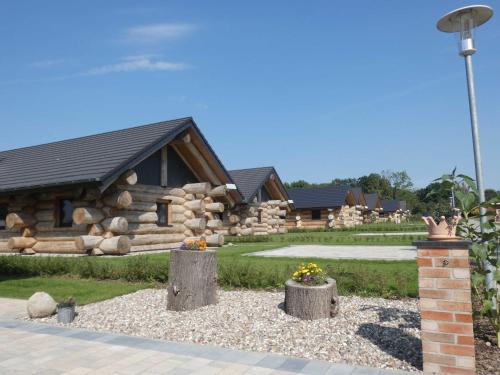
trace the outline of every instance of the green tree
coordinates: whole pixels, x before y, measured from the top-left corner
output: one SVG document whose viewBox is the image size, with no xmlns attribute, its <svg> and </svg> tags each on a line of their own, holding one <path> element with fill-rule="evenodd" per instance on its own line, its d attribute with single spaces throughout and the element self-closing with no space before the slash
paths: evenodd
<svg viewBox="0 0 500 375">
<path fill-rule="evenodd" d="M 358 184 L 362 189 L 366 193 L 378 193 L 382 199 L 392 199 L 392 188 L 390 183 L 388 179 L 380 174 L 376 173 L 372 173 L 368 175 L 363 176 L 358 179 Z"/>
<path fill-rule="evenodd" d="M 392 199 L 401 199 L 397 197 L 400 191 L 409 191 L 413 188 L 413 183 L 410 177 L 405 170 L 401 171 L 383 171 L 382 174 L 390 183 L 392 188 Z"/>
<path fill-rule="evenodd" d="M 286 182 L 285 183 L 285 187 L 288 188 L 307 188 L 311 187 L 311 184 L 308 182 L 304 180 L 297 180 L 299 181 L 294 181 L 290 183 Z"/>
</svg>

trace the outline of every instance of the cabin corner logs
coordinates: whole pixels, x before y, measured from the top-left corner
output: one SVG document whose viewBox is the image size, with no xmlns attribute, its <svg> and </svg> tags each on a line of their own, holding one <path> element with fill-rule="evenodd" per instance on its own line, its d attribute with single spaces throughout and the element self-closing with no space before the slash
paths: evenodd
<svg viewBox="0 0 500 375">
<path fill-rule="evenodd" d="M 0 231 L 0 252 L 6 252 L 27 254 L 46 253 L 104 255 L 118 255 L 132 252 L 176 248 L 187 238 L 197 238 L 204 237 L 209 246 L 221 246 L 224 242 L 224 235 L 216 232 L 224 226 L 218 215 L 224 212 L 225 207 L 221 201 L 228 193 L 225 185 L 212 187 L 210 183 L 189 183 L 180 188 L 164 188 L 157 186 L 137 184 L 137 174 L 131 170 L 118 179 L 112 186 L 101 193 L 97 188 L 80 188 L 37 193 L 30 195 L 16 195 L 1 199 L 9 204 L 5 222 L 5 230 Z M 69 226 L 61 226 L 61 216 L 65 212 L 57 212 L 61 200 L 71 200 L 73 210 Z M 164 205 L 164 210 L 158 210 L 158 205 Z"/>
</svg>

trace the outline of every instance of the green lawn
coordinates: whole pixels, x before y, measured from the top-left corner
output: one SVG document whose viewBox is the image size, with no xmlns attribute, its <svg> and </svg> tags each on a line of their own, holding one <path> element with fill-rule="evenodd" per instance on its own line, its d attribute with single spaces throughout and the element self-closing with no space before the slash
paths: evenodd
<svg viewBox="0 0 500 375">
<path fill-rule="evenodd" d="M 27 299 L 33 294 L 38 291 L 44 291 L 48 293 L 57 301 L 70 297 L 74 297 L 78 305 L 83 305 L 112 298 L 118 296 L 134 292 L 146 288 L 151 287 L 151 283 L 134 283 L 119 281 L 101 281 L 81 279 L 46 277 L 29 277 L 25 278 L 17 277 L 12 278 L 0 277 L 0 297 Z"/>
<path fill-rule="evenodd" d="M 417 296 L 417 269 L 415 261 L 330 260 L 327 259 L 247 257 L 241 254 L 281 247 L 287 243 L 269 242 L 245 243 L 218 249 L 218 279 L 220 287 L 229 288 L 245 288 L 258 289 L 281 288 L 299 263 L 311 261 L 319 264 L 329 275 L 337 280 L 340 293 L 344 295 L 350 294 L 366 296 L 379 296 L 388 298 L 413 297 Z M 16 277 L 21 276 L 46 276 L 54 277 L 69 276 L 73 278 L 100 280 L 123 280 L 131 282 L 152 282 L 167 283 L 168 277 L 169 253 L 158 253 L 128 257 L 108 257 L 104 258 L 88 257 L 38 257 L 4 256 L 0 257 L 0 274 Z M 410 244 L 409 239 L 403 244 Z"/>
</svg>

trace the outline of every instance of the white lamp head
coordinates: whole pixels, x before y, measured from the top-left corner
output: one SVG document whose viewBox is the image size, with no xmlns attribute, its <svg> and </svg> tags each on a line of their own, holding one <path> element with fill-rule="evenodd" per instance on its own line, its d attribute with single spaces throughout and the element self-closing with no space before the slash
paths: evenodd
<svg viewBox="0 0 500 375">
<path fill-rule="evenodd" d="M 484 5 L 473 5 L 460 8 L 444 15 L 437 23 L 437 27 L 440 31 L 450 33 L 456 33 L 459 37 L 459 54 L 463 56 L 471 55 L 476 52 L 474 44 L 473 33 L 474 28 L 478 27 L 488 21 L 493 16 L 493 10 L 491 7 Z"/>
</svg>

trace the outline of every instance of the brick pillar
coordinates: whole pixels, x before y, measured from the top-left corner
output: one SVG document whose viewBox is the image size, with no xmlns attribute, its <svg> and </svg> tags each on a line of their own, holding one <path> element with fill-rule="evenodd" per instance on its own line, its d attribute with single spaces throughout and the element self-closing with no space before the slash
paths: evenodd
<svg viewBox="0 0 500 375">
<path fill-rule="evenodd" d="M 474 345 L 469 258 L 470 241 L 455 240 L 457 241 L 417 241 L 413 243 L 417 248 L 417 262 L 418 266 L 421 325 L 421 332 L 423 351 L 423 367 L 425 373 L 450 374 L 475 374 L 475 349 Z"/>
</svg>

